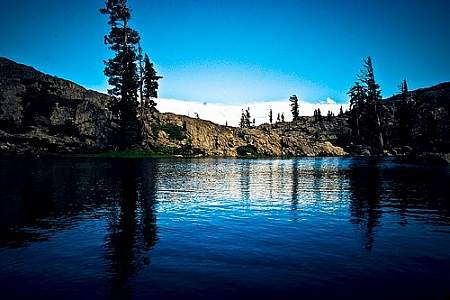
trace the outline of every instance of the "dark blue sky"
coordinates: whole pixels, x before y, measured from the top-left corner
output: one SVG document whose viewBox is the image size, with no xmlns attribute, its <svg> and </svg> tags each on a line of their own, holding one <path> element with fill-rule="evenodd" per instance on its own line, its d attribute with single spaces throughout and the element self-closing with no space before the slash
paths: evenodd
<svg viewBox="0 0 450 300">
<path fill-rule="evenodd" d="M 141 33 L 143 46 L 155 63 L 159 73 L 165 77 L 161 83 L 160 97 L 237 104 L 241 102 L 284 99 L 295 93 L 308 102 L 320 101 L 330 97 L 339 102 L 346 101 L 346 92 L 353 82 L 365 56 L 370 55 L 374 58 L 376 77 L 383 90 L 383 96 L 391 96 L 397 89 L 397 85 L 406 76 L 411 88 L 423 87 L 450 80 L 450 1 L 393 1 L 334 1 L 244 0 L 226 1 L 204 0 L 129 0 L 133 13 L 132 26 Z M 0 55 L 31 65 L 45 72 L 69 79 L 90 88 L 104 90 L 106 85 L 102 60 L 112 55 L 103 44 L 103 36 L 107 31 L 106 18 L 97 12 L 103 4 L 103 0 L 0 0 Z"/>
</svg>

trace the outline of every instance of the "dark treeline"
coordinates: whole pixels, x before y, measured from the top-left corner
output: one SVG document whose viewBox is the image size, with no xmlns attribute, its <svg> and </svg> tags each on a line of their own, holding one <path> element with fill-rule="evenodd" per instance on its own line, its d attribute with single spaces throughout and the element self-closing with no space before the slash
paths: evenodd
<svg viewBox="0 0 450 300">
<path fill-rule="evenodd" d="M 394 149 L 405 148 L 419 152 L 430 151 L 439 151 L 446 152 L 450 150 L 448 141 L 449 127 L 448 109 L 440 109 L 438 105 L 432 101 L 434 97 L 426 96 L 420 93 L 409 91 L 406 79 L 402 80 L 399 90 L 399 94 L 387 100 L 382 99 L 380 86 L 376 82 L 372 60 L 369 56 L 364 62 L 364 66 L 360 73 L 357 80 L 348 93 L 350 100 L 350 110 L 347 114 L 351 133 L 350 139 L 352 144 L 368 146 L 372 154 L 381 154 L 385 151 Z"/>
</svg>

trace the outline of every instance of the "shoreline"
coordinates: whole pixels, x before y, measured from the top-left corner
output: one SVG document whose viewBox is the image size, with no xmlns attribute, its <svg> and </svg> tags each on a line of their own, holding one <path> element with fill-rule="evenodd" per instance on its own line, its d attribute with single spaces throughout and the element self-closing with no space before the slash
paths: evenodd
<svg viewBox="0 0 450 300">
<path fill-rule="evenodd" d="M 354 155 L 350 154 L 346 155 L 327 155 L 305 156 L 274 156 L 260 155 L 232 156 L 210 155 L 204 155 L 172 154 L 159 151 L 129 150 L 122 150 L 120 151 L 109 151 L 93 153 L 49 153 L 17 154 L 0 152 L 0 158 L 70 158 L 93 159 L 141 159 L 145 158 L 166 159 L 206 159 L 210 158 L 215 159 L 281 159 L 308 158 L 355 158 L 382 159 L 391 158 L 395 163 L 406 164 L 438 166 L 443 166 L 450 165 L 450 153 L 424 153 L 405 155 Z"/>
</svg>

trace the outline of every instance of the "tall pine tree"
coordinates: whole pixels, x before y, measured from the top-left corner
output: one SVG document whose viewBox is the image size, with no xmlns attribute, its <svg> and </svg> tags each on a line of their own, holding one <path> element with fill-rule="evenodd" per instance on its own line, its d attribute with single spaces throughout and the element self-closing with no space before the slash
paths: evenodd
<svg viewBox="0 0 450 300">
<path fill-rule="evenodd" d="M 163 76 L 158 76 L 153 64 L 150 60 L 147 54 L 145 54 L 144 61 L 143 84 L 144 105 L 150 107 L 148 108 L 152 109 L 157 105 L 153 99 L 159 97 L 157 91 L 159 87 L 158 79 L 159 81 Z"/>
<path fill-rule="evenodd" d="M 370 130 L 371 144 L 373 149 L 378 153 L 382 153 L 384 148 L 384 141 L 383 137 L 381 119 L 382 99 L 380 87 L 375 80 L 373 65 L 370 55 L 368 58 L 364 60 L 364 68 L 363 73 L 360 78 L 362 82 L 366 85 L 367 97 L 367 104 L 369 110 L 367 116 L 367 125 Z"/>
<path fill-rule="evenodd" d="M 397 108 L 396 119 L 398 128 L 399 140 L 400 145 L 411 145 L 413 138 L 414 118 L 413 104 L 414 106 L 413 100 L 409 92 L 407 82 L 405 78 L 400 85 L 400 99 L 397 104 Z"/>
<path fill-rule="evenodd" d="M 348 93 L 350 100 L 350 105 L 349 122 L 352 133 L 353 139 L 358 143 L 362 142 L 361 127 L 362 123 L 363 113 L 366 107 L 366 101 L 367 95 L 365 87 L 363 86 L 357 81 L 353 87 L 352 87 Z"/>
<path fill-rule="evenodd" d="M 108 78 L 108 84 L 113 87 L 107 91 L 116 99 L 114 109 L 119 115 L 120 130 L 117 142 L 120 148 L 124 149 L 133 145 L 140 141 L 140 136 L 139 123 L 137 117 L 137 93 L 139 86 L 139 77 L 137 71 L 136 61 L 137 59 L 136 48 L 140 38 L 137 32 L 129 27 L 129 22 L 131 15 L 126 0 L 105 0 L 105 7 L 99 10 L 103 14 L 108 16 L 108 23 L 112 29 L 104 38 L 104 42 L 116 55 L 112 58 L 104 61 L 105 65 L 104 73 Z"/>
<path fill-rule="evenodd" d="M 292 115 L 293 117 L 293 121 L 295 121 L 299 120 L 299 106 L 298 99 L 296 95 L 292 95 L 289 100 L 292 103 L 290 103 Z"/>
</svg>

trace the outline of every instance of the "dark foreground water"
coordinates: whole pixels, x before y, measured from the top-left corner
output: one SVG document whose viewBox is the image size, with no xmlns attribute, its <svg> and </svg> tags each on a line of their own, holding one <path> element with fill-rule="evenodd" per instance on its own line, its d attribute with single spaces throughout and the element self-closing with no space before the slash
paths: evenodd
<svg viewBox="0 0 450 300">
<path fill-rule="evenodd" d="M 450 169 L 397 165 L 392 162 L 345 158 L 318 158 L 287 160 L 254 160 L 214 159 L 191 160 L 63 159 L 0 159 L 0 299 L 7 299 L 99 299 L 111 297 L 126 299 L 282 299 L 355 298 L 446 299 L 450 294 Z"/>
</svg>

